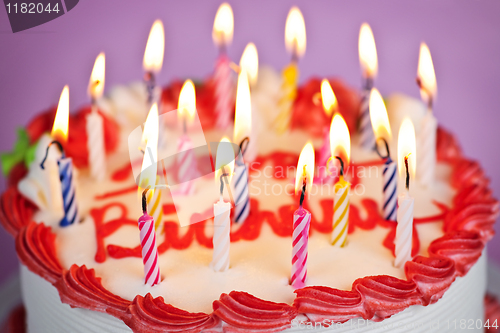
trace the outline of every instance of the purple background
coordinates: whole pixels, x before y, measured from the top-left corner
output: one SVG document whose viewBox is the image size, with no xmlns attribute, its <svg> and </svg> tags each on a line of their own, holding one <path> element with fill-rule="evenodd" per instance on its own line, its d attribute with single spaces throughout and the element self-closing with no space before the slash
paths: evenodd
<svg viewBox="0 0 500 333">
<path fill-rule="evenodd" d="M 231 1 L 235 18 L 235 34 L 228 54 L 237 62 L 247 42 L 255 42 L 261 62 L 281 69 L 289 60 L 284 45 L 284 25 L 289 8 L 294 4 L 299 6 L 304 14 L 307 31 L 307 51 L 300 63 L 302 81 L 313 75 L 325 76 L 336 75 L 355 87 L 360 84 L 357 44 L 359 27 L 364 20 L 370 23 L 376 39 L 379 61 L 379 73 L 376 83 L 382 94 L 399 91 L 418 97 L 419 93 L 415 83 L 419 44 L 426 40 L 433 55 L 439 92 L 435 113 L 440 123 L 457 134 L 467 155 L 479 160 L 491 178 L 494 192 L 500 194 L 500 182 L 498 146 L 500 139 L 499 121 L 500 71 L 500 5 L 498 1 L 300 1 Z M 213 19 L 220 1 L 194 1 L 84 0 L 62 17 L 24 32 L 12 34 L 4 8 L 0 10 L 0 134 L 0 151 L 10 150 L 15 138 L 15 128 L 26 125 L 35 114 L 56 103 L 63 86 L 69 84 L 71 110 L 87 102 L 86 90 L 94 59 L 100 51 L 106 51 L 106 87 L 142 79 L 142 58 L 149 30 L 153 21 L 158 18 L 163 19 L 166 35 L 166 50 L 163 69 L 157 79 L 161 85 L 176 77 L 205 77 L 211 72 L 217 53 L 211 38 Z M 0 282 L 18 268 L 13 239 L 0 227 Z M 497 237 L 489 243 L 490 255 L 500 263 L 500 245 Z M 2 178 L 2 190 L 6 182 Z"/>
</svg>

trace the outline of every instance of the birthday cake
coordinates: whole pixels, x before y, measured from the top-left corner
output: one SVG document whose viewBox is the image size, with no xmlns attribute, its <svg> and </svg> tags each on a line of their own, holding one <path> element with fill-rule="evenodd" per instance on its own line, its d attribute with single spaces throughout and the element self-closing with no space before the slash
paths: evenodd
<svg viewBox="0 0 500 333">
<path fill-rule="evenodd" d="M 454 136 L 439 126 L 436 131 L 435 164 L 430 185 L 409 175 L 397 184 L 391 182 L 389 160 L 363 145 L 362 118 L 363 103 L 356 92 L 335 78 L 328 81 L 335 94 L 335 115 L 328 115 L 321 79 L 313 78 L 297 88 L 285 134 L 275 125 L 283 105 L 283 78 L 274 70 L 263 66 L 251 91 L 251 122 L 243 136 L 234 128 L 235 154 L 223 163 L 221 138 L 230 135 L 243 107 L 245 92 L 236 92 L 236 117 L 220 118 L 217 76 L 196 85 L 196 113 L 188 125 L 186 115 L 176 111 L 184 85 L 174 81 L 159 93 L 160 117 L 148 102 L 156 89 L 145 89 L 143 82 L 114 88 L 92 107 L 84 107 L 70 116 L 67 140 L 50 130 L 60 116 L 61 105 L 38 116 L 19 135 L 22 160 L 11 165 L 8 190 L 1 196 L 0 222 L 15 239 L 21 266 L 21 280 L 27 332 L 237 332 L 316 331 L 336 329 L 340 332 L 453 331 L 472 324 L 474 329 L 483 329 L 486 270 L 485 245 L 492 237 L 499 206 L 489 187 L 489 181 L 478 163 L 464 156 Z M 394 139 L 385 146 L 396 160 L 399 127 L 414 121 L 413 139 L 423 134 L 422 122 L 428 111 L 422 102 L 396 94 L 387 100 L 387 116 Z M 92 166 L 89 123 L 99 114 L 102 130 L 100 169 Z M 403 151 L 405 159 L 397 158 L 404 175 L 404 160 L 411 168 L 420 151 Z M 349 142 L 338 155 L 343 164 L 335 164 L 337 142 Z M 402 193 L 398 208 L 389 209 L 394 192 Z M 158 147 L 158 156 L 146 165 L 153 144 Z M 246 186 L 243 193 L 237 188 L 243 169 Z M 150 119 L 160 130 L 155 139 L 151 135 Z M 154 177 L 152 185 L 143 180 L 152 169 Z M 325 130 L 327 139 L 329 156 L 324 156 Z"/>
</svg>

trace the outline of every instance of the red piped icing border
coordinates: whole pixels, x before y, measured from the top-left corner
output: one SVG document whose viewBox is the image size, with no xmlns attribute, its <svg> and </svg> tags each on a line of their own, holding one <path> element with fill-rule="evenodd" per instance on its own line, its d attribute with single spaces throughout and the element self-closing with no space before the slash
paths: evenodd
<svg viewBox="0 0 500 333">
<path fill-rule="evenodd" d="M 2 195 L 0 203 L 0 222 L 16 239 L 16 249 L 22 263 L 54 285 L 59 291 L 62 301 L 72 306 L 108 313 L 122 320 L 136 332 L 180 331 L 185 332 L 237 332 L 247 330 L 271 332 L 285 329 L 291 326 L 291 321 L 299 314 L 305 315 L 311 322 L 320 322 L 325 319 L 336 322 L 342 322 L 358 317 L 379 321 L 389 317 L 414 304 L 432 304 L 442 297 L 456 277 L 465 275 L 480 256 L 486 243 L 494 235 L 493 224 L 499 212 L 498 202 L 494 199 L 488 186 L 489 182 L 479 164 L 463 157 L 455 139 L 446 131 L 438 129 L 438 160 L 451 164 L 453 170 L 452 184 L 457 190 L 452 209 L 443 209 L 445 235 L 432 242 L 428 250 L 429 257 L 418 256 L 404 266 L 407 281 L 384 275 L 365 277 L 354 281 L 351 292 L 322 286 L 313 286 L 296 290 L 296 298 L 292 305 L 264 301 L 246 293 L 233 291 L 229 295 L 223 294 L 213 304 L 214 311 L 210 314 L 186 312 L 164 302 L 163 297 L 154 298 L 149 294 L 144 297 L 138 296 L 131 302 L 123 299 L 106 290 L 93 270 L 74 265 L 68 270 L 63 270 L 57 259 L 55 249 L 55 236 L 47 226 L 30 221 L 35 208 L 21 196 L 13 186 Z M 327 229 L 327 221 L 315 221 L 317 230 Z M 369 228 L 373 221 L 367 220 L 352 227 Z M 274 230 L 277 234 L 286 236 L 290 231 L 286 228 Z M 276 214 L 280 217 L 288 213 L 288 207 L 282 207 Z M 371 202 L 367 201 L 362 204 L 367 209 L 371 208 Z M 321 205 L 328 209 L 329 203 L 325 201 Z M 360 214 L 354 208 L 351 214 Z M 252 232 L 250 239 L 257 236 Z"/>
</svg>

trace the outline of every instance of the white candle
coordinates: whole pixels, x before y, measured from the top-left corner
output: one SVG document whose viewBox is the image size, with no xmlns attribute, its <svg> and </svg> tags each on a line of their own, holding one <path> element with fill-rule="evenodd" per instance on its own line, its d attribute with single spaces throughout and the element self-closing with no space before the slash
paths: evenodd
<svg viewBox="0 0 500 333">
<path fill-rule="evenodd" d="M 59 159 L 60 155 L 55 148 L 49 150 L 44 169 L 40 168 L 40 164 L 44 158 L 47 147 L 53 139 L 48 134 L 44 134 L 39 140 L 37 146 L 35 154 L 35 161 L 30 165 L 28 175 L 18 183 L 18 188 L 21 194 L 27 198 L 36 205 L 42 211 L 48 211 L 59 219 L 64 215 L 61 185 L 57 163 L 57 159 Z"/>
<path fill-rule="evenodd" d="M 437 156 L 436 155 L 436 148 L 437 126 L 438 128 L 437 120 L 430 109 L 429 109 L 421 121 L 421 125 L 418 139 L 417 140 L 417 149 L 419 157 L 417 164 L 417 178 L 420 184 L 425 187 L 430 187 L 434 181 Z"/>
<path fill-rule="evenodd" d="M 425 187 L 429 187 L 433 184 L 435 176 L 436 156 L 437 121 L 432 112 L 433 104 L 436 98 L 437 90 L 436 78 L 431 55 L 429 49 L 425 43 L 422 43 L 420 49 L 417 80 L 420 90 L 422 99 L 427 105 L 427 112 L 421 121 L 419 133 L 417 151 L 419 155 L 419 159 L 417 165 L 417 174 L 419 183 Z"/>
<path fill-rule="evenodd" d="M 373 129 L 370 123 L 369 101 L 370 97 L 370 92 L 373 86 L 373 82 L 378 70 L 378 61 L 375 40 L 371 28 L 367 23 L 363 23 L 360 29 L 358 45 L 359 58 L 364 80 L 361 103 L 360 106 L 360 119 L 359 123 L 360 143 L 365 148 L 371 150 L 375 147 L 375 137 Z"/>
<path fill-rule="evenodd" d="M 416 153 L 415 132 L 413 124 L 410 119 L 406 118 L 401 125 L 398 136 L 398 166 L 400 179 L 404 181 L 405 187 L 400 193 L 398 197 L 397 226 L 395 240 L 395 260 L 394 265 L 399 268 L 404 268 L 405 263 L 412 259 L 412 245 L 414 200 L 409 193 L 410 176 L 414 179 L 415 171 Z"/>
<path fill-rule="evenodd" d="M 230 217 L 231 203 L 224 202 L 222 198 L 214 205 L 214 225 L 213 248 L 213 257 L 211 267 L 217 272 L 221 272 L 226 271 L 229 267 L 230 230 Z"/>
<path fill-rule="evenodd" d="M 220 193 L 220 198 L 218 202 L 214 204 L 214 225 L 213 248 L 213 258 L 210 266 L 214 271 L 219 272 L 226 271 L 229 267 L 230 230 L 230 215 L 233 199 L 231 190 L 229 186 L 233 174 L 234 166 L 234 153 L 233 146 L 227 138 L 223 138 L 217 148 L 215 174 L 215 183 Z M 225 202 L 223 198 L 224 189 L 225 187 L 231 199 L 231 202 Z"/>
<path fill-rule="evenodd" d="M 86 118 L 87 144 L 89 154 L 88 158 L 91 176 L 97 180 L 103 180 L 105 176 L 106 170 L 105 150 L 104 137 L 103 120 L 101 116 L 97 111 L 93 110 Z"/>
<path fill-rule="evenodd" d="M 406 262 L 412 259 L 411 253 L 412 249 L 413 214 L 414 208 L 414 199 L 409 195 L 408 191 L 405 191 L 398 196 L 397 225 L 395 243 L 395 266 L 399 268 L 403 268 Z"/>
<path fill-rule="evenodd" d="M 88 151 L 88 159 L 91 176 L 98 181 L 104 179 L 106 172 L 105 149 L 103 119 L 97 110 L 96 103 L 97 99 L 102 95 L 104 89 L 105 69 L 105 57 L 104 53 L 100 53 L 96 59 L 91 75 L 89 86 L 89 91 L 92 101 L 92 109 L 90 113 L 86 118 L 87 145 Z"/>
</svg>

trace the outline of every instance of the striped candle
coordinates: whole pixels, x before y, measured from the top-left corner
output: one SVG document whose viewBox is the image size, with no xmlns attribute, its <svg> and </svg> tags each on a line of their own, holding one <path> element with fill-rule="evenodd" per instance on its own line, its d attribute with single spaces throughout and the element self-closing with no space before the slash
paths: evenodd
<svg viewBox="0 0 500 333">
<path fill-rule="evenodd" d="M 63 154 L 62 158 L 58 160 L 59 174 L 61 185 L 63 201 L 64 211 L 64 217 L 60 222 L 60 226 L 68 226 L 78 221 L 78 209 L 76 200 L 76 196 L 75 185 L 73 175 L 73 166 L 71 158 L 66 158 L 64 154 Z"/>
<path fill-rule="evenodd" d="M 385 162 L 383 169 L 383 211 L 384 219 L 394 221 L 396 220 L 397 204 L 397 197 L 396 193 L 397 187 L 397 182 L 396 171 L 397 167 L 390 157 L 388 157 Z"/>
<path fill-rule="evenodd" d="M 215 111 L 217 119 L 216 122 L 216 126 L 221 129 L 226 129 L 231 124 L 232 112 L 234 101 L 234 84 L 231 71 L 229 58 L 225 54 L 221 54 L 216 64 L 214 76 L 215 90 Z"/>
<path fill-rule="evenodd" d="M 158 253 L 156 243 L 156 235 L 154 225 L 154 219 L 145 212 L 138 220 L 138 224 L 140 231 L 140 237 L 145 278 L 145 284 L 152 286 L 160 283 L 160 272 L 158 258 Z"/>
<path fill-rule="evenodd" d="M 234 174 L 235 174 L 233 186 L 234 195 L 236 199 L 235 203 L 234 212 L 234 223 L 241 223 L 245 221 L 249 214 L 250 210 L 250 204 L 248 186 L 248 170 L 242 158 L 236 158 L 236 164 Z"/>
<path fill-rule="evenodd" d="M 375 147 L 375 137 L 371 123 L 370 116 L 369 107 L 370 93 L 373 85 L 371 80 L 368 79 L 362 93 L 362 98 L 360 106 L 360 117 L 359 126 L 360 140 L 361 146 L 372 151 Z"/>
<path fill-rule="evenodd" d="M 298 67 L 296 63 L 297 62 L 293 62 L 284 69 L 282 73 L 282 77 L 281 96 L 278 102 L 279 113 L 275 120 L 274 124 L 276 129 L 279 134 L 282 134 L 288 130 L 290 126 L 292 111 L 293 104 L 296 98 L 299 73 Z"/>
<path fill-rule="evenodd" d="M 231 203 L 225 202 L 222 199 L 218 202 L 214 204 L 214 225 L 213 248 L 213 257 L 211 265 L 214 271 L 219 272 L 226 271 L 229 267 L 230 231 L 230 217 Z"/>
<path fill-rule="evenodd" d="M 192 180 L 199 177 L 199 173 L 198 169 L 196 156 L 195 156 L 192 143 L 188 136 L 184 135 L 179 139 L 178 147 L 177 162 L 178 175 L 177 173 L 179 185 L 178 194 L 183 195 L 190 195 L 194 193 L 194 188 Z"/>
<path fill-rule="evenodd" d="M 152 216 L 152 217 L 155 222 L 155 229 L 158 229 L 159 226 L 162 221 L 163 217 L 162 205 L 161 198 L 161 191 L 159 188 L 155 188 L 154 191 L 149 192 L 150 193 L 152 192 L 152 195 L 149 195 L 148 198 L 147 202 L 148 208 L 148 214 Z M 159 176 L 157 176 L 156 185 L 160 184 L 159 183 Z"/>
<path fill-rule="evenodd" d="M 398 196 L 397 225 L 395 243 L 395 252 L 396 256 L 395 261 L 395 266 L 399 268 L 403 268 L 406 262 L 412 259 L 411 253 L 412 249 L 413 216 L 414 204 L 414 198 L 410 197 L 407 190 L 405 191 Z"/>
<path fill-rule="evenodd" d="M 341 247 L 345 246 L 347 240 L 348 224 L 349 212 L 350 202 L 349 204 L 350 182 L 345 181 L 343 176 L 340 176 L 339 180 L 334 186 L 334 209 L 333 224 L 332 241 L 332 245 L 336 246 Z"/>
<path fill-rule="evenodd" d="M 304 288 L 307 275 L 307 271 L 308 241 L 311 216 L 310 212 L 301 207 L 295 211 L 293 216 L 294 222 L 293 224 L 292 263 L 291 284 L 294 289 Z"/>
<path fill-rule="evenodd" d="M 106 172 L 105 147 L 104 140 L 104 130 L 102 117 L 93 107 L 91 112 L 87 115 L 86 120 L 87 143 L 88 153 L 89 151 L 88 159 L 91 176 L 97 180 L 103 180 L 105 176 Z"/>
</svg>

